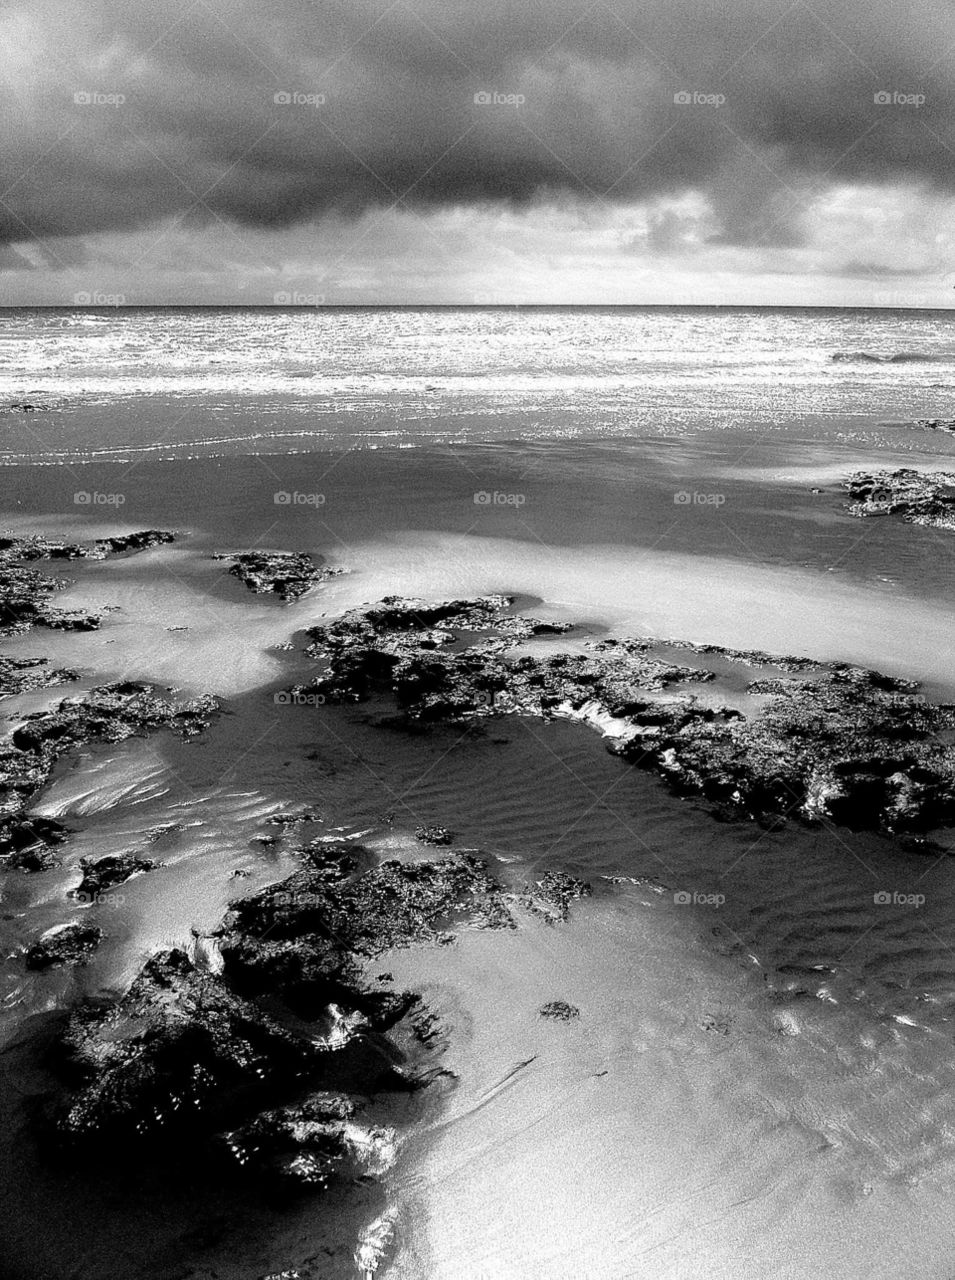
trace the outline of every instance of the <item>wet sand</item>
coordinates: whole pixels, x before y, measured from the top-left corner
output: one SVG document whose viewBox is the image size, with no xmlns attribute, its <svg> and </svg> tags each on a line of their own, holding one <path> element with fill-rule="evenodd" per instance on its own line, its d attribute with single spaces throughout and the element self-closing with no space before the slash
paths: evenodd
<svg viewBox="0 0 955 1280">
<path fill-rule="evenodd" d="M 152 678 L 187 693 L 220 692 L 227 711 L 201 738 L 183 744 L 165 736 L 91 749 L 61 766 L 37 808 L 74 829 L 59 870 L 5 876 L 2 939 L 8 956 L 50 926 L 75 917 L 80 857 L 138 848 L 159 826 L 173 824 L 149 846 L 161 867 L 122 886 L 122 901 L 83 908 L 108 934 L 88 969 L 26 976 L 16 961 L 4 968 L 7 1043 L 83 994 L 123 988 L 148 952 L 215 926 L 230 898 L 284 877 L 293 864 L 260 841 L 269 815 L 296 804 L 320 805 L 327 829 L 363 830 L 380 857 L 419 854 L 414 826 L 442 822 L 457 831 L 456 847 L 480 847 L 516 882 L 555 865 L 587 875 L 600 891 L 562 927 L 526 922 L 514 933 L 465 933 L 451 949 L 401 951 L 377 966 L 426 996 L 447 1022 L 457 1086 L 435 1097 L 427 1126 L 407 1129 L 399 1162 L 380 1194 L 275 1216 L 220 1203 L 205 1237 L 183 1195 L 114 1221 L 77 1262 L 80 1277 L 145 1276 L 219 1275 L 248 1280 L 295 1264 L 310 1278 L 324 1276 L 318 1220 L 325 1211 L 340 1225 L 335 1276 L 356 1273 L 345 1241 L 387 1207 L 398 1214 L 397 1252 L 379 1274 L 398 1277 L 750 1277 L 944 1277 L 953 1242 L 947 1205 L 955 1188 L 950 1054 L 954 981 L 951 861 L 903 853 L 875 835 L 722 823 L 606 753 L 598 735 L 579 724 L 516 721 L 409 736 L 381 727 L 378 708 L 280 707 L 273 693 L 314 673 L 312 661 L 284 645 L 320 619 L 391 593 L 443 596 L 502 590 L 533 596 L 535 615 L 584 623 L 568 647 L 593 634 L 652 634 L 853 661 L 926 681 L 927 694 L 953 696 L 950 546 L 941 532 L 850 519 L 832 482 L 832 456 L 789 478 L 790 454 L 766 464 L 733 448 L 678 451 L 640 445 L 407 452 L 112 466 L 4 471 L 8 527 L 84 536 L 153 525 L 182 532 L 175 544 L 121 560 L 50 567 L 77 579 L 56 601 L 64 607 L 120 606 L 91 634 L 31 632 L 6 647 L 81 668 L 81 682 L 5 702 L 9 721 L 109 679 Z M 83 1219 L 104 1209 L 93 1191 L 70 1187 L 66 1220 L 42 1237 L 43 1206 L 58 1194 L 34 1166 L 19 1186 L 15 1153 L 5 1165 L 6 1243 L 24 1253 L 17 1280 L 61 1271 Z M 315 551 L 347 571 L 291 606 L 250 594 L 211 554 L 256 546 Z M 75 485 L 125 496 L 121 520 L 78 511 L 71 497 Z M 919 912 L 873 912 L 873 893 L 883 888 L 924 894 Z M 541 1021 L 538 1006 L 556 998 L 581 1008 L 569 1024 Z M 325 494 L 322 506 L 275 504 L 275 491 Z M 524 505 L 475 504 L 477 492 L 524 493 Z M 677 891 L 724 896 L 720 908 L 676 903 Z M 673 502 L 680 491 L 724 494 L 722 506 Z M 644 877 L 667 888 L 606 885 L 608 875 Z"/>
</svg>

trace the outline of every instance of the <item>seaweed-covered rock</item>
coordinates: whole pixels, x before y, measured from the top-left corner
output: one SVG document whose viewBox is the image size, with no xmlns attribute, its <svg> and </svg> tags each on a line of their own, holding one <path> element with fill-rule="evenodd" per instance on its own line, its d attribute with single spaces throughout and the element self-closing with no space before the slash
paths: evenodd
<svg viewBox="0 0 955 1280">
<path fill-rule="evenodd" d="M 0 746 L 0 851 L 11 836 L 12 823 L 20 820 L 31 798 L 47 781 L 58 759 L 79 745 L 98 741 L 115 742 L 166 727 L 186 737 L 202 732 L 219 705 L 213 697 L 205 697 L 178 704 L 161 697 L 151 685 L 128 681 L 96 688 L 83 697 L 63 700 L 54 708 L 28 716 L 14 731 L 8 744 Z"/>
<path fill-rule="evenodd" d="M 543 1004 L 539 1011 L 540 1016 L 549 1020 L 567 1022 L 579 1018 L 580 1014 L 579 1008 L 563 1000 L 556 1000 Z"/>
<path fill-rule="evenodd" d="M 301 1081 L 320 1053 L 308 1037 L 289 1030 L 260 1008 L 235 993 L 216 976 L 193 966 L 184 952 L 175 949 L 149 959 L 126 995 L 114 1005 L 85 1005 L 72 1017 L 63 1042 L 72 1076 L 78 1085 L 57 1115 L 57 1127 L 63 1136 L 128 1139 L 186 1127 L 201 1129 L 229 1111 L 247 1090 Z"/>
<path fill-rule="evenodd" d="M 347 1173 L 380 1173 L 391 1163 L 394 1147 L 394 1135 L 391 1130 L 377 1126 L 362 1126 L 353 1119 L 357 1109 L 355 1101 L 344 1094 L 326 1091 L 311 1094 L 300 1103 L 265 1111 L 246 1124 L 221 1136 L 225 1148 L 240 1165 L 274 1181 L 306 1188 L 326 1190 L 332 1178 Z"/>
<path fill-rule="evenodd" d="M 69 834 L 66 828 L 56 820 L 34 814 L 0 826 L 0 858 L 4 859 L 6 866 L 30 872 L 46 870 L 60 865 L 60 859 L 54 851 L 55 847 L 64 842 Z"/>
<path fill-rule="evenodd" d="M 955 724 L 955 707 L 927 703 L 915 684 L 844 664 L 651 638 L 605 640 L 588 645 L 589 653 L 509 654 L 519 637 L 526 638 L 528 619 L 503 618 L 511 602 L 506 596 L 440 602 L 434 606 L 390 597 L 377 606 L 313 631 L 313 653 L 327 664 L 311 688 L 358 700 L 379 692 L 390 694 L 408 722 L 460 720 L 507 714 L 576 718 L 601 730 L 611 750 L 641 767 L 656 769 L 678 793 L 700 793 L 722 813 L 777 820 L 788 814 L 888 832 L 916 833 L 955 823 L 955 748 L 949 739 Z M 674 648 L 784 673 L 749 684 L 766 701 L 750 714 L 701 702 L 688 687 L 714 678 L 713 670 L 676 664 L 664 655 Z M 450 634 L 451 643 L 437 648 L 435 634 Z M 483 627 L 485 640 L 460 647 Z"/>
<path fill-rule="evenodd" d="M 845 486 L 849 500 L 848 507 L 851 514 L 859 517 L 894 515 L 909 523 L 955 531 L 955 472 L 922 472 L 912 469 L 899 469 L 894 471 L 857 472 L 848 479 Z"/>
<path fill-rule="evenodd" d="M 74 670 L 52 667 L 47 659 L 40 657 L 19 659 L 0 654 L 0 697 L 29 692 L 76 680 L 78 676 Z"/>
<path fill-rule="evenodd" d="M 99 615 L 75 611 L 63 611 L 53 607 L 52 596 L 69 584 L 63 579 L 50 577 L 34 567 L 36 561 L 91 559 L 103 559 L 111 554 L 140 549 L 173 539 L 172 533 L 150 530 L 95 541 L 91 544 L 70 543 L 35 537 L 0 537 L 0 634 L 18 634 L 38 625 L 53 629 L 90 630 L 98 628 L 101 621 Z"/>
<path fill-rule="evenodd" d="M 79 886 L 73 891 L 75 896 L 84 901 L 93 901 L 117 885 L 123 883 L 135 875 L 147 872 L 155 868 L 157 864 L 153 861 L 130 854 L 106 855 L 99 859 L 83 858 L 80 862 L 83 878 Z"/>
<path fill-rule="evenodd" d="M 73 922 L 67 925 L 57 926 L 47 932 L 26 950 L 26 965 L 28 969 L 39 970 L 67 965 L 83 965 L 90 959 L 103 936 L 103 931 L 97 927 Z"/>
<path fill-rule="evenodd" d="M 418 826 L 415 831 L 415 838 L 423 843 L 435 846 L 448 846 L 453 842 L 454 834 L 449 828 L 438 825 Z"/>
<path fill-rule="evenodd" d="M 287 602 L 299 599 L 315 585 L 341 573 L 342 569 L 332 569 L 318 563 L 315 557 L 305 552 L 251 552 L 232 556 L 219 556 L 215 558 L 231 559 L 232 563 L 229 572 L 240 579 L 254 593 L 274 593 Z"/>
</svg>

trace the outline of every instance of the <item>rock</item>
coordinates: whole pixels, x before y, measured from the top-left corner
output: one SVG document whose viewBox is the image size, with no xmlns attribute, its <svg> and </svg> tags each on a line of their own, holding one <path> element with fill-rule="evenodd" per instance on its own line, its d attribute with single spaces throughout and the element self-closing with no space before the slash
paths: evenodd
<svg viewBox="0 0 955 1280">
<path fill-rule="evenodd" d="M 345 615 L 339 622 L 312 630 L 312 655 L 325 661 L 325 670 L 309 688 L 351 701 L 389 693 L 407 722 L 460 721 L 510 714 L 579 719 L 601 730 L 614 754 L 659 772 L 678 793 L 703 795 L 717 815 L 775 821 L 792 812 L 808 821 L 824 820 L 891 833 L 918 833 L 955 822 L 955 749 L 943 735 L 955 727 L 955 707 L 926 703 L 915 684 L 844 664 L 653 638 L 615 639 L 589 644 L 590 653 L 510 656 L 508 651 L 529 634 L 532 621 L 508 615 L 509 597 L 484 597 L 427 604 L 390 597 L 377 606 Z M 749 683 L 766 701 L 747 717 L 733 708 L 708 706 L 683 689 L 661 699 L 661 690 L 714 679 L 713 670 L 676 665 L 653 652 L 673 648 L 784 673 Z M 453 651 L 435 642 L 436 634 L 460 643 L 477 632 L 485 639 Z"/>
<path fill-rule="evenodd" d="M 254 593 L 274 593 L 287 602 L 299 599 L 315 585 L 344 572 L 340 569 L 331 569 L 317 563 L 313 556 L 304 552 L 295 553 L 283 552 L 250 552 L 232 556 L 221 555 L 215 558 L 231 559 L 232 563 L 229 572 L 240 579 Z"/>
<path fill-rule="evenodd" d="M 311 1094 L 303 1103 L 264 1111 L 246 1124 L 221 1136 L 221 1140 L 231 1157 L 242 1166 L 285 1182 L 326 1190 L 332 1176 L 343 1172 L 343 1165 L 352 1164 L 354 1173 L 358 1171 L 354 1148 L 349 1139 L 349 1132 L 358 1126 L 348 1125 L 356 1110 L 355 1102 L 343 1094 L 328 1092 Z"/>
<path fill-rule="evenodd" d="M 219 705 L 213 697 L 203 697 L 179 705 L 159 696 L 150 684 L 127 681 L 92 689 L 85 697 L 62 700 L 55 708 L 26 717 L 14 731 L 8 744 L 0 745 L 0 849 L 12 836 L 13 824 L 20 821 L 33 795 L 47 782 L 59 758 L 77 746 L 100 741 L 113 742 L 166 727 L 188 738 L 202 731 Z"/>
<path fill-rule="evenodd" d="M 74 1014 L 62 1041 L 75 1087 L 55 1114 L 57 1128 L 62 1136 L 130 1141 L 174 1129 L 197 1138 L 251 1088 L 253 1092 L 300 1082 L 320 1055 L 308 1036 L 288 1030 L 263 1010 L 231 990 L 219 977 L 193 966 L 184 952 L 174 949 L 149 959 L 125 996 L 113 1005 L 86 1004 Z"/>
<path fill-rule="evenodd" d="M 100 627 L 100 615 L 58 610 L 52 606 L 51 596 L 69 584 L 65 580 L 49 577 L 32 566 L 37 561 L 46 560 L 105 559 L 109 554 L 134 550 L 172 540 L 174 535 L 162 531 L 151 530 L 99 540 L 91 544 L 59 542 L 38 537 L 0 537 L 0 634 L 19 634 L 37 626 L 63 630 L 92 630 Z"/>
<path fill-rule="evenodd" d="M 175 540 L 175 536 L 172 532 L 157 530 L 146 530 L 123 535 L 99 539 L 94 544 L 97 549 L 103 551 L 107 554 L 119 554 L 131 551 L 138 551 L 170 543 Z"/>
<path fill-rule="evenodd" d="M 154 869 L 157 864 L 149 859 L 140 858 L 130 854 L 107 855 L 97 860 L 86 858 L 81 859 L 80 866 L 83 873 L 83 878 L 79 886 L 73 892 L 76 897 L 86 901 L 93 901 L 115 886 L 124 882 L 134 876 Z"/>
<path fill-rule="evenodd" d="M 65 925 L 56 926 L 42 935 L 39 941 L 26 950 L 26 965 L 28 969 L 39 970 L 67 965 L 81 965 L 88 962 L 103 936 L 103 931 L 95 926 L 73 923 Z"/>
<path fill-rule="evenodd" d="M 415 831 L 415 838 L 422 843 L 437 846 L 449 846 L 452 842 L 455 834 L 447 828 L 442 826 L 418 826 Z"/>
<path fill-rule="evenodd" d="M 922 472 L 911 469 L 899 469 L 894 471 L 856 472 L 844 483 L 849 500 L 848 509 L 852 515 L 860 517 L 894 515 L 906 522 L 947 530 L 955 530 L 955 472 Z"/>
<path fill-rule="evenodd" d="M 576 1019 L 580 1016 L 579 1008 L 562 1000 L 556 1000 L 543 1004 L 539 1011 L 540 1016 L 547 1019 L 566 1022 Z"/>
<path fill-rule="evenodd" d="M 30 872 L 49 869 L 60 865 L 60 859 L 53 851 L 53 847 L 65 841 L 68 835 L 68 830 L 55 820 L 41 816 L 25 817 L 15 822 L 0 825 L 0 857 L 5 858 L 7 866 Z"/>
<path fill-rule="evenodd" d="M 4 655 L 0 655 L 0 697 L 29 692 L 63 683 L 74 681 L 78 678 L 77 672 L 69 669 L 51 667 L 48 659 L 39 657 L 33 658 L 17 659 Z"/>
</svg>

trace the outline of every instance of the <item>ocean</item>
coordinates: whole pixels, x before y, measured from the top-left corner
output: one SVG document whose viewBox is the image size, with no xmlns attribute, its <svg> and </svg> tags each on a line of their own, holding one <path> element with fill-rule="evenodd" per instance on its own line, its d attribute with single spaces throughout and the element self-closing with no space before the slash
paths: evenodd
<svg viewBox="0 0 955 1280">
<path fill-rule="evenodd" d="M 136 1206 L 75 1184 L 50 1223 L 48 1203 L 63 1193 L 25 1139 L 3 1143 L 0 1184 L 9 1212 L 0 1234 L 22 1280 L 72 1273 L 86 1280 L 127 1277 L 251 1280 L 297 1266 L 308 1280 L 361 1274 L 338 1237 L 384 1213 L 396 1228 L 381 1280 L 818 1280 L 951 1280 L 955 1181 L 955 863 L 873 834 L 793 822 L 778 831 L 722 821 L 606 752 L 598 735 L 578 724 L 507 718 L 486 731 L 395 735 L 361 707 L 277 707 L 274 691 L 314 673 L 300 645 L 304 628 L 390 594 L 438 598 L 504 591 L 537 617 L 579 624 L 573 634 L 532 643 L 580 648 L 592 637 L 646 635 L 851 662 L 921 682 L 926 697 L 954 701 L 952 532 L 848 514 L 841 482 L 860 468 L 954 469 L 955 437 L 923 423 L 955 417 L 955 325 L 950 312 L 524 307 L 518 308 L 20 310 L 0 312 L 0 498 L 5 532 L 91 538 L 136 528 L 173 529 L 177 541 L 127 558 L 69 563 L 61 607 L 110 609 L 99 632 L 32 632 L 5 642 L 4 651 L 78 669 L 79 683 L 5 700 L 7 722 L 111 679 L 149 679 L 187 694 L 217 692 L 228 712 L 195 742 L 152 737 L 89 750 L 58 770 L 37 809 L 74 830 L 60 869 L 2 875 L 0 1019 L 8 1066 L 39 1026 L 78 997 L 123 990 L 149 952 L 214 928 L 236 890 L 235 867 L 249 893 L 292 869 L 259 842 L 269 816 L 299 804 L 319 804 L 330 830 L 360 831 L 381 856 L 411 856 L 415 823 L 444 823 L 516 880 L 556 867 L 587 877 L 600 890 L 559 927 L 465 933 L 453 948 L 410 948 L 376 962 L 426 999 L 448 1029 L 447 1065 L 457 1082 L 409 1120 L 380 1194 L 276 1210 L 217 1202 L 212 1231 L 201 1195 Z M 85 970 L 25 973 L 17 952 L 44 929 L 74 918 L 80 858 L 132 849 L 161 827 L 158 870 L 128 883 L 121 903 L 91 905 L 108 936 Z M 345 572 L 290 606 L 249 594 L 213 555 L 253 548 L 312 552 Z M 559 997 L 582 1010 L 572 1026 L 542 1024 L 533 1011 Z M 746 678 L 727 670 L 713 696 L 746 707 Z M 6 1136 L 22 1131 L 21 1088 L 6 1111 Z M 74 1262 L 75 1241 L 92 1214 L 104 1222 Z"/>
</svg>

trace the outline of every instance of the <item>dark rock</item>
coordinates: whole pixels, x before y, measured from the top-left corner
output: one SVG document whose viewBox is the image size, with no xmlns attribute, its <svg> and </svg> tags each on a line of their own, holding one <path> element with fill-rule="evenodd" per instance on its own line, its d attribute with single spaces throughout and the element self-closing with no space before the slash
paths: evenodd
<svg viewBox="0 0 955 1280">
<path fill-rule="evenodd" d="M 315 557 L 305 552 L 251 552 L 232 556 L 219 556 L 215 558 L 232 559 L 232 564 L 228 572 L 240 579 L 254 593 L 275 593 L 285 602 L 298 600 L 315 585 L 343 572 L 341 569 L 332 569 L 316 563 Z"/>
<path fill-rule="evenodd" d="M 56 1116 L 59 1131 L 66 1136 L 129 1139 L 174 1129 L 203 1127 L 229 1111 L 230 1105 L 248 1089 L 301 1080 L 319 1052 L 307 1037 L 291 1032 L 261 1009 L 234 993 L 214 975 L 193 966 L 183 951 L 163 952 L 149 960 L 125 996 L 112 1006 L 84 1005 L 72 1018 L 62 1043 L 77 1087 Z"/>
<path fill-rule="evenodd" d="M 451 844 L 455 834 L 447 828 L 442 826 L 434 825 L 432 826 L 418 826 L 415 831 L 415 838 L 422 843 L 437 846 L 447 846 Z"/>
<path fill-rule="evenodd" d="M 29 716 L 15 729 L 8 744 L 0 745 L 0 846 L 11 837 L 11 823 L 19 821 L 31 798 L 47 781 L 59 758 L 79 745 L 101 741 L 116 742 L 137 734 L 145 734 L 160 728 L 169 728 L 183 736 L 192 736 L 202 731 L 219 705 L 214 698 L 205 697 L 181 704 L 175 704 L 157 695 L 153 686 L 137 682 L 121 682 L 92 690 L 85 697 L 63 700 L 55 708 Z"/>
<path fill-rule="evenodd" d="M 528 620 L 502 614 L 510 602 L 505 596 L 441 602 L 435 606 L 391 597 L 375 607 L 311 632 L 314 655 L 325 658 L 327 668 L 311 688 L 358 700 L 375 693 L 390 693 L 408 722 L 457 721 L 511 713 L 579 718 L 605 730 L 612 751 L 639 766 L 657 769 L 676 792 L 703 795 L 716 813 L 776 822 L 791 812 L 809 821 L 830 820 L 853 827 L 917 833 L 955 822 L 955 749 L 944 736 L 955 728 L 955 707 L 927 704 L 914 683 L 839 663 L 649 638 L 603 641 L 589 646 L 591 653 L 510 657 L 506 651 L 527 635 Z M 707 706 L 686 692 L 660 698 L 666 687 L 713 679 L 713 671 L 677 666 L 653 655 L 653 648 L 674 648 L 792 674 L 751 682 L 750 689 L 766 696 L 766 703 L 748 717 L 731 708 Z M 506 632 L 489 642 L 436 651 L 433 634 L 450 633 L 450 643 L 462 640 L 462 619 L 470 633 L 497 628 Z"/>
<path fill-rule="evenodd" d="M 342 1093 L 323 1092 L 312 1094 L 301 1103 L 265 1111 L 243 1126 L 222 1135 L 222 1141 L 230 1155 L 242 1166 L 280 1181 L 325 1190 L 333 1175 L 342 1175 L 347 1164 L 357 1173 L 359 1163 L 351 1135 L 357 1133 L 357 1126 L 347 1125 L 356 1112 L 356 1103 Z M 374 1140 L 368 1131 L 369 1144 Z"/>
<path fill-rule="evenodd" d="M 97 549 L 104 551 L 108 554 L 116 554 L 147 549 L 175 541 L 175 535 L 169 531 L 151 530 L 146 530 L 123 535 L 99 539 L 94 544 Z"/>
<path fill-rule="evenodd" d="M 115 886 L 124 882 L 134 876 L 154 869 L 157 864 L 149 859 L 140 858 L 130 854 L 107 855 L 97 860 L 86 858 L 81 859 L 80 866 L 83 872 L 83 878 L 79 886 L 73 891 L 74 895 L 82 900 L 93 901 Z"/>
<path fill-rule="evenodd" d="M 49 577 L 32 566 L 36 561 L 90 559 L 103 559 L 112 553 L 138 549 L 173 540 L 173 534 L 152 530 L 97 541 L 91 544 L 59 542 L 38 537 L 0 537 L 0 634 L 19 634 L 37 626 L 63 630 L 91 630 L 100 627 L 100 616 L 77 611 L 62 611 L 53 607 L 51 597 L 68 584 L 65 580 Z"/>
<path fill-rule="evenodd" d="M 26 965 L 28 969 L 39 970 L 66 965 L 83 965 L 89 960 L 103 936 L 103 931 L 95 926 L 72 923 L 64 926 L 58 926 L 44 934 L 39 941 L 29 947 L 26 953 Z"/>
<path fill-rule="evenodd" d="M 540 1016 L 552 1020 L 567 1022 L 576 1019 L 580 1016 L 579 1008 L 562 1000 L 556 1000 L 544 1004 L 539 1011 Z"/>
<path fill-rule="evenodd" d="M 900 469 L 894 471 L 858 472 L 849 477 L 845 485 L 849 499 L 848 508 L 851 514 L 859 517 L 894 515 L 906 522 L 955 531 L 955 472 L 922 472 L 911 469 Z"/>
<path fill-rule="evenodd" d="M 53 847 L 65 841 L 68 835 L 68 830 L 55 820 L 41 816 L 25 817 L 15 822 L 0 825 L 0 857 L 5 858 L 7 866 L 30 872 L 49 869 L 60 865 L 60 859 L 53 851 Z"/>
<path fill-rule="evenodd" d="M 0 697 L 28 692 L 76 680 L 78 676 L 77 672 L 69 669 L 59 669 L 51 667 L 48 660 L 42 657 L 19 659 L 0 654 Z"/>
</svg>

